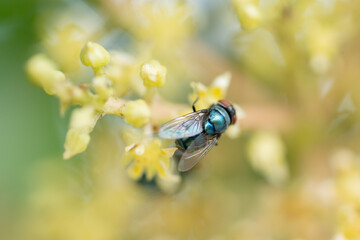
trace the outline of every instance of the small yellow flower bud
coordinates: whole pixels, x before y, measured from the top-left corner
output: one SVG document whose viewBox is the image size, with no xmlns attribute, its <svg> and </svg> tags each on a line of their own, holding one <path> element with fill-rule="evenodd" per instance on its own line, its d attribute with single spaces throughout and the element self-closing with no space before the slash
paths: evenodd
<svg viewBox="0 0 360 240">
<path fill-rule="evenodd" d="M 129 101 L 122 110 L 122 114 L 123 114 L 126 121 L 136 127 L 140 127 L 144 125 L 149 122 L 150 118 L 150 109 L 144 100 L 140 99 L 139 100 L 133 101 Z"/>
<path fill-rule="evenodd" d="M 112 83 L 110 79 L 109 79 L 105 76 L 97 76 L 99 77 L 95 77 L 93 81 L 93 86 L 98 95 L 103 99 L 106 99 L 110 97 L 114 92 L 112 87 Z"/>
<path fill-rule="evenodd" d="M 70 122 L 70 127 L 67 133 L 64 148 L 65 146 L 65 151 L 63 155 L 63 159 L 68 159 L 73 156 L 84 151 L 87 147 L 90 140 L 90 133 L 93 129 L 99 117 L 94 108 L 92 107 L 82 107 L 84 108 L 77 109 L 73 111 Z"/>
<path fill-rule="evenodd" d="M 63 155 L 63 159 L 68 159 L 77 154 L 82 152 L 86 150 L 87 146 L 90 141 L 90 137 L 89 133 L 76 129 L 69 129 L 66 136 L 66 139 L 64 147 L 65 147 L 65 151 Z"/>
<path fill-rule="evenodd" d="M 258 7 L 252 2 L 251 1 L 243 0 L 234 0 L 233 3 L 236 13 L 243 29 L 248 30 L 252 30 L 257 28 L 260 22 L 261 18 L 261 14 Z"/>
<path fill-rule="evenodd" d="M 58 71 L 58 69 L 55 63 L 46 56 L 43 54 L 37 54 L 29 59 L 26 65 L 26 71 L 30 79 L 36 84 L 42 87 L 49 94 L 55 94 L 54 89 L 54 84 L 57 79 L 61 78 L 65 78 L 64 74 Z"/>
<path fill-rule="evenodd" d="M 98 69 L 106 65 L 110 62 L 110 55 L 108 51 L 103 47 L 100 44 L 92 42 L 88 42 L 82 49 L 80 55 L 81 61 L 85 66 L 89 66 L 95 69 Z"/>
<path fill-rule="evenodd" d="M 163 66 L 157 61 L 156 60 L 152 60 L 148 63 L 146 63 L 142 65 L 140 71 L 140 75 L 143 80 L 145 86 L 150 87 L 155 87 L 155 86 L 159 87 L 164 85 L 167 69 Z"/>
</svg>

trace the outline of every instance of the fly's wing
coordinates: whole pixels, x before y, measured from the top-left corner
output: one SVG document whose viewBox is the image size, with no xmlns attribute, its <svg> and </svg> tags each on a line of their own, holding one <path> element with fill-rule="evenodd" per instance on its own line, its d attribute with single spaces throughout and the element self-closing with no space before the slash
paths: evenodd
<svg viewBox="0 0 360 240">
<path fill-rule="evenodd" d="M 170 139 L 176 139 L 190 137 L 198 134 L 203 131 L 203 123 L 207 116 L 208 116 L 209 110 L 203 109 L 174 119 L 166 123 L 159 128 L 158 134 L 161 138 Z"/>
<path fill-rule="evenodd" d="M 212 148 L 213 146 L 217 144 L 220 135 L 213 135 L 201 134 L 194 140 L 183 154 L 179 162 L 178 166 L 178 170 L 181 172 L 187 171 L 194 167 Z"/>
</svg>

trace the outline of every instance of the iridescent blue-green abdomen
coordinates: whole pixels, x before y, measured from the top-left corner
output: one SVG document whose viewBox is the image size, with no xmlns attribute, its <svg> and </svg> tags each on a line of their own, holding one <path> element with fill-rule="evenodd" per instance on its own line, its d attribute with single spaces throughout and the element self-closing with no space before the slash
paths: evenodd
<svg viewBox="0 0 360 240">
<path fill-rule="evenodd" d="M 183 151 L 187 149 L 194 140 L 195 139 L 201 134 L 197 134 L 197 135 L 190 137 L 186 138 L 176 139 L 175 143 L 178 148 Z"/>
<path fill-rule="evenodd" d="M 204 129 L 207 134 L 212 135 L 218 133 L 222 133 L 229 127 L 230 123 L 230 119 L 229 115 L 225 109 L 217 105 L 215 105 L 210 109 L 210 113 L 208 119 L 204 123 Z"/>
</svg>

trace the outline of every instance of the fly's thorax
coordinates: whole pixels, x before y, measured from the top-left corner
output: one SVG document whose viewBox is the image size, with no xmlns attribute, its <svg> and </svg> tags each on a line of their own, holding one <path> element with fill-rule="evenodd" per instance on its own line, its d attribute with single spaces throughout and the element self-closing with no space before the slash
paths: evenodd
<svg viewBox="0 0 360 240">
<path fill-rule="evenodd" d="M 228 128 L 231 122 L 230 116 L 229 115 L 227 111 L 222 107 L 218 105 L 215 105 L 210 108 L 210 112 L 208 118 L 204 123 L 204 129 L 206 133 L 211 135 L 215 134 L 222 133 Z"/>
</svg>

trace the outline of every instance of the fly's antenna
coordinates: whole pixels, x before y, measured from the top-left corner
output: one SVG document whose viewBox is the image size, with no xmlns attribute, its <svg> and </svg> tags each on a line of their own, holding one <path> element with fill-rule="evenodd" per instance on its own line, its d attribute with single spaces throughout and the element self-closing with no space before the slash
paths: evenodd
<svg viewBox="0 0 360 240">
<path fill-rule="evenodd" d="M 192 108 L 195 113 L 196 111 L 195 105 L 196 103 L 199 99 L 199 98 L 198 96 L 194 102 L 193 101 Z"/>
</svg>

